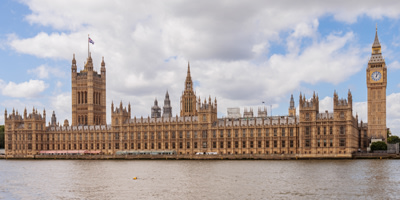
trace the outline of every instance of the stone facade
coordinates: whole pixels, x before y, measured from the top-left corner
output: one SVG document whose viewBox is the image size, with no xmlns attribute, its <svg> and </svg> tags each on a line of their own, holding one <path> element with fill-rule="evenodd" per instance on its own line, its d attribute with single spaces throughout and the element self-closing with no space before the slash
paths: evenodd
<svg viewBox="0 0 400 200">
<path fill-rule="evenodd" d="M 381 50 L 381 46 L 378 37 L 377 31 L 376 29 L 375 39 L 372 48 L 372 53 L 366 71 L 366 79 L 368 91 L 368 138 L 376 138 L 383 139 L 385 142 L 387 138 L 386 115 L 386 97 L 387 75 L 387 69 L 384 58 L 382 56 Z"/>
<path fill-rule="evenodd" d="M 360 149 L 366 150 L 371 138 L 370 124 L 362 122 L 358 123 L 358 117 L 353 115 L 352 95 L 349 90 L 346 100 L 339 97 L 335 91 L 333 97 L 333 112 L 319 112 L 319 97 L 315 92 L 309 100 L 301 93 L 299 97 L 299 116 L 296 112 L 293 95 L 290 100 L 289 112 L 287 116 L 268 116 L 265 108 L 258 111 L 258 116 L 253 116 L 253 110 L 245 111 L 242 118 L 235 110 L 235 115 L 225 118 L 217 118 L 217 99 L 212 100 L 210 96 L 203 101 L 195 96 L 189 63 L 183 92 L 180 101 L 180 116 L 172 116 L 168 92 L 164 101 L 163 115 L 157 101 L 151 111 L 151 117 L 132 117 L 130 104 L 125 108 L 121 101 L 118 107 L 111 106 L 111 124 L 106 125 L 105 121 L 106 113 L 102 111 L 105 100 L 105 65 L 102 61 L 101 74 L 95 73 L 92 68 L 90 55 L 83 71 L 77 74 L 75 58 L 73 59 L 72 72 L 73 121 L 71 127 L 66 120 L 63 127 L 53 122 L 46 128 L 46 111 L 41 114 L 34 109 L 28 116 L 26 109 L 23 117 L 15 111 L 8 115 L 5 110 L 5 129 L 6 157 L 23 157 L 36 155 L 44 151 L 58 151 L 64 152 L 76 150 L 96 151 L 105 154 L 117 155 L 122 151 L 172 151 L 180 155 L 194 155 L 199 152 L 214 152 L 220 155 L 281 155 L 305 158 L 322 158 L 351 157 L 352 153 Z M 368 93 L 368 103 L 378 101 L 384 105 L 383 97 L 386 80 L 386 68 L 380 68 L 385 65 L 380 62 L 379 67 L 373 67 L 370 60 L 367 71 L 367 86 L 381 91 L 379 98 Z M 377 85 L 369 80 L 373 71 L 382 70 L 384 81 Z M 380 110 L 368 110 L 369 115 L 382 117 L 385 112 L 383 106 Z M 386 126 L 381 119 L 378 130 L 379 135 Z M 78 120 L 81 114 L 85 115 L 84 122 Z M 84 105 L 81 105 L 83 93 L 85 98 Z M 96 83 L 95 90 L 88 86 Z M 86 104 L 86 91 L 90 100 Z M 99 97 L 100 101 L 96 104 L 93 100 Z M 373 57 L 376 47 L 374 42 L 373 51 Z M 57 119 L 54 114 L 52 119 Z M 86 115 L 88 119 L 86 124 Z"/>
<path fill-rule="evenodd" d="M 105 67 L 104 56 L 101 63 L 101 71 L 99 75 L 95 70 L 94 72 L 92 59 L 89 52 L 89 56 L 84 66 L 84 69 L 77 73 L 77 67 L 75 58 L 75 54 L 73 57 L 71 69 L 72 101 L 72 126 L 83 125 L 95 125 L 106 124 L 106 69 Z"/>
</svg>

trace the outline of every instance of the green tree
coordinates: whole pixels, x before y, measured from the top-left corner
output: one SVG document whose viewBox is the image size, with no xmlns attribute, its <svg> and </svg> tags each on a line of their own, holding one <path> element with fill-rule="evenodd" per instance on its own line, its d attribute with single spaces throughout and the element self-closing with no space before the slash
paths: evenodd
<svg viewBox="0 0 400 200">
<path fill-rule="evenodd" d="M 388 136 L 387 141 L 388 143 L 393 144 L 400 143 L 400 138 L 397 136 L 393 135 L 389 137 Z"/>
<path fill-rule="evenodd" d="M 4 125 L 0 125 L 0 149 L 4 149 L 5 142 L 4 139 L 5 139 L 4 134 Z"/>
<path fill-rule="evenodd" d="M 372 151 L 379 150 L 387 150 L 387 145 L 386 143 L 382 141 L 377 141 L 379 142 L 373 142 L 371 145 L 371 149 Z"/>
</svg>

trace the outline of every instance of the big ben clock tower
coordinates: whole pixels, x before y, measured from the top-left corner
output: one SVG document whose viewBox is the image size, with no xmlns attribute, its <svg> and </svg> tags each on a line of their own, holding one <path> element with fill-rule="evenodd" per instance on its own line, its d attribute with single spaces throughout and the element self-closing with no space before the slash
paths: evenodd
<svg viewBox="0 0 400 200">
<path fill-rule="evenodd" d="M 386 97 L 387 75 L 387 68 L 381 52 L 381 45 L 380 45 L 376 29 L 375 39 L 372 48 L 372 53 L 366 71 L 366 76 L 368 92 L 368 138 L 380 138 L 386 141 L 387 137 L 386 118 Z"/>
</svg>

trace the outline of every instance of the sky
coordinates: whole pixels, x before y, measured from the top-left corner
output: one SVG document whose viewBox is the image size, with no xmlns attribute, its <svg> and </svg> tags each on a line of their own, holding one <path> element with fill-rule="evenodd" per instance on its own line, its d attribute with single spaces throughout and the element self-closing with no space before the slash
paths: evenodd
<svg viewBox="0 0 400 200">
<path fill-rule="evenodd" d="M 111 121 L 111 101 L 118 105 L 122 101 L 124 105 L 131 103 L 132 117 L 149 116 L 155 98 L 162 108 L 166 90 L 170 95 L 173 115 L 179 115 L 180 101 L 189 61 L 196 94 L 202 99 L 210 97 L 218 100 L 218 117 L 227 116 L 227 108 L 236 107 L 253 109 L 256 115 L 258 107 L 267 107 L 269 115 L 287 115 L 291 93 L 294 95 L 297 111 L 300 92 L 310 98 L 315 93 L 319 95 L 321 112 L 333 110 L 333 92 L 337 92 L 340 98 L 347 98 L 348 89 L 353 93 L 353 116 L 358 115 L 360 121 L 367 122 L 367 101 L 366 70 L 377 26 L 382 50 L 388 69 L 387 100 L 387 125 L 395 135 L 400 135 L 400 78 L 400 24 L 400 1 L 264 1 L 208 1 L 134 1 L 70 0 L 66 1 L 38 0 L 27 0 L 15 1 L 5 0 L 0 2 L 0 112 L 16 110 L 22 113 L 25 107 L 30 111 L 34 108 L 41 112 L 46 109 L 48 122 L 54 110 L 60 123 L 67 119 L 71 122 L 71 60 L 75 53 L 78 69 L 82 69 L 88 55 L 88 33 L 95 44 L 90 46 L 95 70 L 99 71 L 101 60 L 104 55 L 107 73 L 107 123 Z M 0 124 L 4 124 L 4 114 L 0 114 Z"/>
</svg>

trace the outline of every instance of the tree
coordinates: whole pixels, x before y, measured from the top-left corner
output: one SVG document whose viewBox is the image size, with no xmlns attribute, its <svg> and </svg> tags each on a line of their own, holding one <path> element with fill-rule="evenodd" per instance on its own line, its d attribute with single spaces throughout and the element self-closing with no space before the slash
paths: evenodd
<svg viewBox="0 0 400 200">
<path fill-rule="evenodd" d="M 389 144 L 393 144 L 400 143 L 400 138 L 397 136 L 393 135 L 389 137 L 388 136 L 387 141 Z"/>
<path fill-rule="evenodd" d="M 5 139 L 4 134 L 4 125 L 0 125 L 0 149 L 4 149 L 5 142 L 4 139 Z"/>
<path fill-rule="evenodd" d="M 372 151 L 379 150 L 387 150 L 387 145 L 386 143 L 382 141 L 377 141 L 379 142 L 373 142 L 371 145 L 371 149 Z"/>
</svg>

